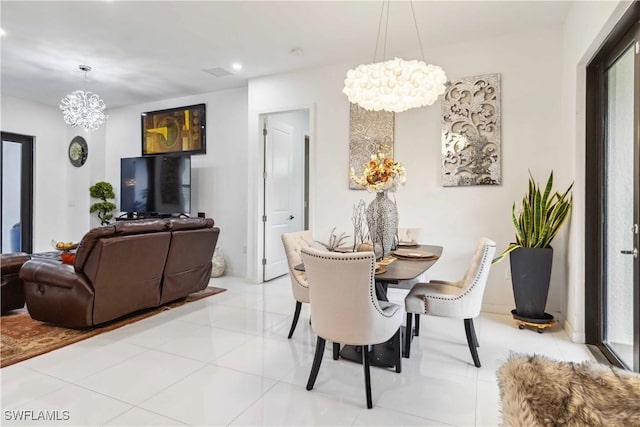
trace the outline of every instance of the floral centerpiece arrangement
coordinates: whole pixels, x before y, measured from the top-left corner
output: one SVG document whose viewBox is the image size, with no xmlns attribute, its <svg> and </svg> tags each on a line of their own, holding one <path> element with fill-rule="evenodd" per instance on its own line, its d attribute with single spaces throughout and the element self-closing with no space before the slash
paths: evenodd
<svg viewBox="0 0 640 427">
<path fill-rule="evenodd" d="M 369 232 L 377 258 L 381 258 L 388 255 L 391 250 L 395 248 L 398 224 L 398 214 L 396 204 L 386 196 L 388 191 L 395 191 L 399 185 L 404 185 L 406 179 L 404 166 L 399 162 L 393 161 L 391 149 L 387 146 L 382 146 L 380 151 L 376 154 L 371 156 L 371 160 L 365 166 L 362 176 L 358 177 L 352 168 L 350 179 L 354 182 L 368 191 L 377 193 L 376 197 L 367 208 L 366 215 Z"/>
<path fill-rule="evenodd" d="M 357 177 L 353 168 L 351 170 L 351 180 L 363 188 L 371 192 L 395 191 L 399 185 L 403 185 L 406 180 L 404 166 L 399 162 L 394 161 L 392 157 L 392 150 L 387 146 L 382 146 L 379 152 L 371 156 L 371 160 L 364 166 L 363 176 Z"/>
</svg>

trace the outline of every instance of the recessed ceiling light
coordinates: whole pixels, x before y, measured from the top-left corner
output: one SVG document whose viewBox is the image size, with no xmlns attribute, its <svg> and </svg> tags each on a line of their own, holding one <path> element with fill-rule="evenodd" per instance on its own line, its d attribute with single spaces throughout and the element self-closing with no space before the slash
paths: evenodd
<svg viewBox="0 0 640 427">
<path fill-rule="evenodd" d="M 238 63 L 233 63 L 232 66 L 233 69 L 237 71 L 237 70 L 241 70 L 242 68 L 242 64 Z"/>
<path fill-rule="evenodd" d="M 6 35 L 6 31 L 1 28 L 0 29 L 0 36 L 4 36 Z"/>
</svg>

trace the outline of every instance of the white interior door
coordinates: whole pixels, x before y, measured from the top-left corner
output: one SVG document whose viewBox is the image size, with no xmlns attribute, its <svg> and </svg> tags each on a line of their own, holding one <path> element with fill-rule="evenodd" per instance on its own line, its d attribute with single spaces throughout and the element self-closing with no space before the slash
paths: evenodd
<svg viewBox="0 0 640 427">
<path fill-rule="evenodd" d="M 302 216 L 300 196 L 301 179 L 296 172 L 296 143 L 303 143 L 294 139 L 294 128 L 272 117 L 266 117 L 264 131 L 265 156 L 264 169 L 264 237 L 263 280 L 267 281 L 288 273 L 287 261 L 280 234 L 302 230 Z"/>
</svg>

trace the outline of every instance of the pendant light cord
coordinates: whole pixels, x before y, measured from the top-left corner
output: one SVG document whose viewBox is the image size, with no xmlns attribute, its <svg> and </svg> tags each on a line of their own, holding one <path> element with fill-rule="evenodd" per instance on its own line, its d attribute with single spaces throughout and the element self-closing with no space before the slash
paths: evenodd
<svg viewBox="0 0 640 427">
<path fill-rule="evenodd" d="M 384 33 L 384 42 L 382 56 L 382 61 L 386 60 L 386 51 L 387 43 L 388 25 L 390 4 L 389 0 L 383 0 L 379 18 L 379 22 L 373 58 L 373 63 L 377 62 L 376 61 L 380 38 L 382 31 L 382 22 L 384 13 L 385 3 L 387 7 L 386 15 Z M 416 18 L 413 4 L 413 0 L 410 0 L 410 5 L 419 46 L 422 58 L 425 63 L 426 63 L 422 44 L 419 29 Z"/>
<path fill-rule="evenodd" d="M 378 46 L 379 46 L 379 42 L 381 31 L 382 18 L 383 16 L 385 2 L 383 0 L 379 20 L 379 24 L 377 34 L 376 43 L 374 51 L 373 60 L 372 62 L 374 63 L 376 62 Z"/>
<path fill-rule="evenodd" d="M 387 36 L 388 30 L 388 24 L 389 16 L 390 4 L 389 0 L 387 0 L 387 10 L 385 26 L 384 44 L 383 55 L 383 61 L 387 60 L 386 59 Z"/>
<path fill-rule="evenodd" d="M 413 17 L 415 27 L 419 45 L 421 54 L 422 56 L 423 62 L 427 63 L 426 62 L 425 58 L 421 41 L 421 39 L 418 26 L 413 5 L 413 0 L 410 0 L 411 9 Z"/>
</svg>

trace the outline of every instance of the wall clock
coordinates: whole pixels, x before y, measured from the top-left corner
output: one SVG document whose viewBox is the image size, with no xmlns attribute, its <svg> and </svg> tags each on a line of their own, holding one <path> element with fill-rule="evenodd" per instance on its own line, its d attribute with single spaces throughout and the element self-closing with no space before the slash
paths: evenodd
<svg viewBox="0 0 640 427">
<path fill-rule="evenodd" d="M 85 139 L 80 136 L 75 136 L 71 141 L 69 145 L 68 153 L 69 159 L 72 165 L 76 167 L 80 167 L 85 164 L 88 156 L 88 147 Z"/>
</svg>

